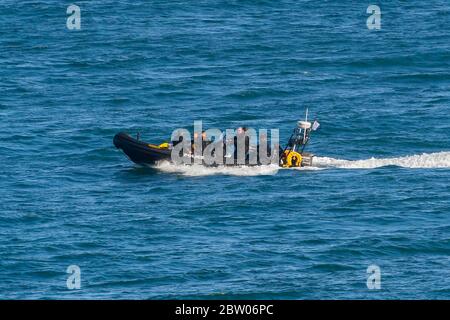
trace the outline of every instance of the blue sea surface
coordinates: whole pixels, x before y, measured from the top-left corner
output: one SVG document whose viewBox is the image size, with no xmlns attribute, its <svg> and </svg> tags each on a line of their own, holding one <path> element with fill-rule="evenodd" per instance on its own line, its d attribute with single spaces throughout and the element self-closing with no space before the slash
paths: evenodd
<svg viewBox="0 0 450 320">
<path fill-rule="evenodd" d="M 158 0 L 76 1 L 81 10 L 81 31 L 66 29 L 68 1 L 0 1 L 0 299 L 442 299 L 450 299 L 450 5 L 446 0 L 414 1 L 247 1 L 162 1 Z M 299 170 L 278 170 L 271 168 L 206 168 L 140 167 L 130 162 L 111 142 L 117 132 L 141 133 L 142 140 L 158 143 L 167 140 L 175 128 L 192 128 L 194 120 L 202 120 L 205 128 L 233 128 L 244 125 L 255 128 L 280 129 L 280 140 L 284 143 L 306 110 L 322 124 L 307 149 L 317 155 L 315 168 Z M 369 30 L 366 23 L 370 3 L 381 7 L 381 30 Z M 66 284 L 70 264 L 81 268 L 81 289 L 69 290 Z M 369 290 L 367 268 L 371 265 L 380 266 L 381 290 Z"/>
</svg>

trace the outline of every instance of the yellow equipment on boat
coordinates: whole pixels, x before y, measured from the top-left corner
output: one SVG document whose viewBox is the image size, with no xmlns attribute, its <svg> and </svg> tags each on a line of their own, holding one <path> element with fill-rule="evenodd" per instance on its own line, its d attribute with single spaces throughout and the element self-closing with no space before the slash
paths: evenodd
<svg viewBox="0 0 450 320">
<path fill-rule="evenodd" d="M 165 142 L 161 144 L 160 143 L 159 148 L 164 149 L 170 148 L 169 147 L 169 143 Z"/>
<path fill-rule="evenodd" d="M 158 145 L 152 144 L 147 144 L 149 147 L 159 149 L 168 149 L 169 147 L 169 143 L 165 142 Z"/>
<path fill-rule="evenodd" d="M 302 155 L 299 153 L 295 151 L 289 150 L 285 150 L 283 155 L 282 158 L 282 167 L 288 168 L 293 167 L 300 167 L 302 163 Z"/>
</svg>

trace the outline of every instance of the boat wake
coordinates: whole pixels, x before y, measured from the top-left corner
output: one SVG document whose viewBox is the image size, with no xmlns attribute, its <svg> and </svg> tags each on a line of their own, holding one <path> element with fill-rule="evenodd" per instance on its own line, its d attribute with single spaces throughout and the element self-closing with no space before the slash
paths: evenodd
<svg viewBox="0 0 450 320">
<path fill-rule="evenodd" d="M 175 173 L 187 176 L 229 175 L 236 176 L 247 176 L 274 175 L 278 173 L 278 170 L 298 170 L 302 171 L 321 170 L 333 168 L 350 169 L 370 169 L 388 166 L 395 166 L 407 168 L 450 168 L 450 152 L 433 153 L 392 158 L 374 158 L 359 160 L 352 160 L 338 159 L 327 157 L 315 157 L 311 167 L 291 168 L 281 168 L 276 165 L 254 166 L 241 166 L 233 167 L 227 166 L 211 167 L 207 167 L 200 165 L 176 165 L 165 161 L 157 164 L 156 168 L 164 172 L 171 173 Z"/>
<path fill-rule="evenodd" d="M 373 158 L 361 160 L 349 160 L 337 159 L 326 157 L 314 157 L 314 166 L 321 168 L 332 168 L 355 169 L 369 169 L 390 166 L 395 166 L 407 168 L 450 168 L 450 152 L 440 152 L 436 153 L 425 154 L 391 158 Z"/>
<path fill-rule="evenodd" d="M 156 168 L 164 172 L 181 174 L 188 176 L 196 176 L 219 175 L 247 176 L 272 175 L 276 174 L 280 168 L 278 165 L 250 166 L 236 166 L 232 167 L 230 166 L 208 167 L 200 165 L 176 165 L 166 161 L 164 161 L 157 164 Z"/>
</svg>

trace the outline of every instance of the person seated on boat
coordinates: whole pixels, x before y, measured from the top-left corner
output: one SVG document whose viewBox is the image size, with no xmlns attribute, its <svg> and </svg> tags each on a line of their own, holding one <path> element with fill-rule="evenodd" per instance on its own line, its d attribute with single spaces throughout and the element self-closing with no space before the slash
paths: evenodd
<svg viewBox="0 0 450 320">
<path fill-rule="evenodd" d="M 202 131 L 202 151 L 204 152 L 207 146 L 208 146 L 213 142 L 209 140 L 206 132 L 204 131 Z"/>
<path fill-rule="evenodd" d="M 203 130 L 201 134 L 202 151 L 202 153 L 205 149 L 211 142 L 207 140 L 207 135 L 205 131 Z M 192 152 L 193 154 L 195 150 L 195 142 L 198 138 L 198 132 L 194 132 L 194 139 L 191 140 L 191 144 Z"/>
<path fill-rule="evenodd" d="M 233 140 L 234 148 L 234 159 L 237 159 L 238 145 L 238 138 L 244 137 L 245 136 L 245 145 L 244 143 L 245 151 L 245 157 L 247 161 L 250 144 L 250 137 L 247 136 L 246 133 L 248 129 L 247 127 L 238 127 L 236 131 L 236 135 L 235 135 Z"/>
<path fill-rule="evenodd" d="M 271 153 L 271 146 L 268 140 L 267 134 L 263 133 L 261 133 L 259 142 L 257 146 L 257 151 L 258 157 L 260 154 L 260 150 L 262 145 L 265 145 L 266 147 L 266 155 L 264 156 L 269 156 Z"/>
</svg>

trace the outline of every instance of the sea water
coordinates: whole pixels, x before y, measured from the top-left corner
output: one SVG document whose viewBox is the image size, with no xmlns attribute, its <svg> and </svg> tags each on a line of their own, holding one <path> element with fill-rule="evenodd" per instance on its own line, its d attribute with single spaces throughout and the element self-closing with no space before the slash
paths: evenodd
<svg viewBox="0 0 450 320">
<path fill-rule="evenodd" d="M 68 5 L 59 1 L 1 1 L 0 7 L 0 298 L 41 299 L 129 299 L 194 298 L 307 299 L 450 298 L 450 7 L 447 0 L 377 2 L 382 13 L 379 28 L 368 28 L 368 3 L 353 1 L 78 1 L 80 25 L 68 30 Z M 111 144 L 116 132 L 126 131 L 154 144 L 168 140 L 174 128 L 192 128 L 194 120 L 202 120 L 205 128 L 234 128 L 241 126 L 279 130 L 283 145 L 306 110 L 322 124 L 306 149 L 316 155 L 312 168 L 282 169 L 273 166 L 261 167 L 215 168 L 176 166 L 164 163 L 152 168 L 136 166 Z M 378 286 L 370 286 L 371 266 L 378 266 Z"/>
</svg>

